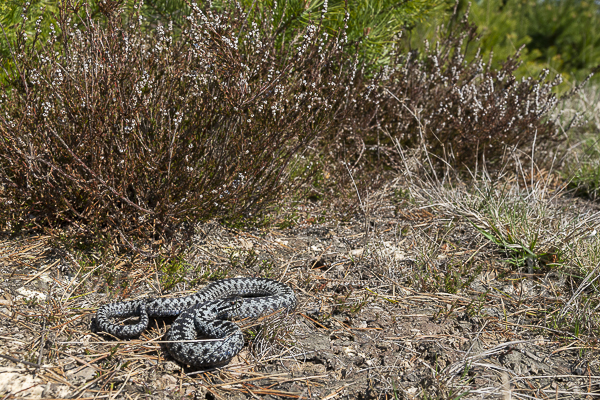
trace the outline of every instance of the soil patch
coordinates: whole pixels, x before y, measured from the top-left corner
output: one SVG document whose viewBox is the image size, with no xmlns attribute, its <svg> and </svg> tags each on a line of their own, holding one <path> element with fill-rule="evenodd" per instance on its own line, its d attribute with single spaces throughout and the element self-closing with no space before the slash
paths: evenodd
<svg viewBox="0 0 600 400">
<path fill-rule="evenodd" d="M 0 394 L 6 398 L 181 398 L 214 399 L 276 398 L 355 399 L 480 398 L 595 398 L 600 396 L 599 358 L 595 338 L 575 334 L 558 319 L 570 297 L 569 278 L 550 270 L 530 273 L 513 269 L 496 249 L 465 220 L 444 218 L 401 201 L 389 187 L 367 218 L 359 214 L 340 220 L 316 223 L 323 214 L 317 203 L 298 207 L 295 228 L 245 231 L 229 229 L 215 222 L 199 225 L 186 259 L 175 265 L 124 261 L 107 272 L 101 259 L 85 267 L 81 257 L 52 249 L 48 237 L 28 237 L 0 242 L 0 356 Z M 179 296 L 196 290 L 210 280 L 239 276 L 257 276 L 274 278 L 293 286 L 300 303 L 294 313 L 241 322 L 248 344 L 225 368 L 197 372 L 173 361 L 160 342 L 172 321 L 158 320 L 139 339 L 114 342 L 89 330 L 97 307 L 105 303 L 146 296 Z"/>
</svg>

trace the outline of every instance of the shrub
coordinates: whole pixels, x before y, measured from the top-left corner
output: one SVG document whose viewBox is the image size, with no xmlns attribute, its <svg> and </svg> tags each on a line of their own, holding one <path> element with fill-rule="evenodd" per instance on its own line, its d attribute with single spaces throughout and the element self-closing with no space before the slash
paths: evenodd
<svg viewBox="0 0 600 400">
<path fill-rule="evenodd" d="M 596 83 L 588 86 L 566 101 L 561 103 L 559 108 L 555 112 L 557 121 L 561 126 L 570 127 L 569 139 L 565 144 L 566 151 L 561 163 L 561 173 L 564 181 L 568 182 L 568 188 L 573 189 L 576 194 L 597 200 L 600 193 L 600 144 L 598 140 L 600 132 L 600 86 Z"/>
<path fill-rule="evenodd" d="M 595 1 L 567 0 L 538 1 L 532 0 L 484 0 L 473 4 L 471 15 L 473 22 L 478 25 L 482 34 L 482 45 L 484 56 L 493 51 L 496 56 L 512 54 L 521 44 L 525 44 L 524 65 L 520 72 L 529 75 L 544 68 L 549 68 L 554 72 L 562 73 L 564 78 L 569 81 L 582 80 L 596 65 L 600 64 L 600 5 Z"/>
<path fill-rule="evenodd" d="M 281 42 L 290 42 L 296 34 L 318 19 L 322 29 L 332 35 L 336 35 L 343 31 L 349 44 L 357 44 L 360 61 L 365 61 L 364 67 L 373 71 L 380 65 L 384 65 L 390 61 L 389 51 L 394 39 L 405 27 L 414 25 L 418 22 L 424 20 L 442 4 L 442 0 L 413 0 L 401 2 L 394 0 L 373 1 L 369 0 L 264 0 L 260 1 L 240 0 L 241 7 L 246 11 L 248 24 L 264 22 L 265 15 L 272 29 L 285 30 L 285 34 L 278 37 Z M 188 12 L 189 8 L 186 0 L 148 0 L 144 2 L 143 14 L 154 20 L 177 21 Z M 237 4 L 227 0 L 214 0 L 209 2 L 199 1 L 198 5 L 205 10 L 209 4 L 213 11 L 220 12 L 230 10 L 231 6 Z M 354 46 L 349 46 L 350 51 L 354 52 Z"/>
<path fill-rule="evenodd" d="M 31 37 L 36 34 L 40 37 L 47 37 L 49 30 L 50 18 L 42 18 L 58 11 L 56 0 L 38 0 L 18 2 L 14 2 L 6 0 L 0 0 L 0 39 L 0 56 L 5 62 L 11 58 L 11 53 L 9 43 L 14 42 L 17 38 L 17 32 L 24 33 Z M 0 69 L 0 80 L 3 76 L 3 71 Z"/>
<path fill-rule="evenodd" d="M 422 52 L 415 50 L 406 50 L 405 42 L 399 42 L 396 61 L 389 67 L 383 70 L 380 87 L 372 86 L 370 109 L 377 110 L 376 119 L 369 134 L 373 143 L 373 134 L 382 134 L 392 138 L 402 145 L 413 148 L 423 146 L 437 158 L 458 168 L 472 167 L 484 161 L 491 170 L 500 166 L 507 149 L 512 154 L 515 149 L 528 151 L 535 141 L 536 148 L 548 147 L 552 142 L 560 140 L 555 124 L 547 119 L 548 113 L 555 107 L 557 100 L 551 89 L 561 83 L 560 76 L 551 81 L 546 80 L 547 70 L 536 79 L 529 78 L 517 80 L 513 74 L 519 65 L 519 53 L 504 61 L 499 69 L 491 67 L 489 62 L 484 62 L 479 52 L 473 57 L 468 57 L 469 48 L 477 45 L 477 27 L 467 22 L 468 12 L 460 21 L 456 12 L 451 27 L 443 32 L 438 42 L 432 47 L 426 46 Z M 370 113 L 364 109 L 358 109 L 362 113 Z"/>
<path fill-rule="evenodd" d="M 328 130 L 336 116 L 343 114 L 352 87 L 353 61 L 344 56 L 339 36 L 328 36 L 314 23 L 295 35 L 288 47 L 275 46 L 279 32 L 268 24 L 247 26 L 243 9 L 217 14 L 194 7 L 178 38 L 170 25 L 146 29 L 138 8 L 127 12 L 119 2 L 99 2 L 102 18 L 94 20 L 85 5 L 79 7 L 69 2 L 62 3 L 46 41 L 20 33 L 11 45 L 14 64 L 6 64 L 8 81 L 2 84 L 0 111 L 0 178 L 5 186 L 1 220 L 4 224 L 29 216 L 29 223 L 45 229 L 73 222 L 83 234 L 116 234 L 127 237 L 169 234 L 183 222 L 219 217 L 251 215 L 277 197 L 286 184 L 289 171 L 296 171 L 296 184 L 311 173 L 305 168 L 301 173 L 289 163 L 318 135 Z M 122 243 L 133 248 L 130 238 Z"/>
</svg>

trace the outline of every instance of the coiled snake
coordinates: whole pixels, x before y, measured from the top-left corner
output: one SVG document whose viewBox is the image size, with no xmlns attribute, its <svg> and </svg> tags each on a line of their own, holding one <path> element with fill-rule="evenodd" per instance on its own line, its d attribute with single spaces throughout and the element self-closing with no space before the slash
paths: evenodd
<svg viewBox="0 0 600 400">
<path fill-rule="evenodd" d="M 192 295 L 178 298 L 150 298 L 109 304 L 99 307 L 96 316 L 96 328 L 119 338 L 128 338 L 138 336 L 148 327 L 149 317 L 164 317 L 177 316 L 166 336 L 168 352 L 180 362 L 198 367 L 218 366 L 226 363 L 240 351 L 244 344 L 243 335 L 239 327 L 229 320 L 233 318 L 255 318 L 273 311 L 284 309 L 291 311 L 296 307 L 297 301 L 294 292 L 286 285 L 270 279 L 260 278 L 235 278 L 215 281 Z M 123 325 L 111 322 L 110 318 L 139 316 L 139 322 L 131 325 Z M 194 341 L 198 335 L 216 339 L 210 340 Z"/>
</svg>

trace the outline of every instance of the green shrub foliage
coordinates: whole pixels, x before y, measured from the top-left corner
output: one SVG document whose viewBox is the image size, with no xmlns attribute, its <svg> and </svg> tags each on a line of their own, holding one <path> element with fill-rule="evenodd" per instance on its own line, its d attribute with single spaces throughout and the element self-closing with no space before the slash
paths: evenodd
<svg viewBox="0 0 600 400">
<path fill-rule="evenodd" d="M 553 72 L 560 72 L 567 81 L 583 80 L 594 67 L 600 64 L 600 3 L 594 1 L 574 0 L 483 0 L 478 2 L 473 2 L 471 19 L 479 28 L 482 35 L 482 45 L 484 57 L 492 51 L 501 61 L 523 44 L 527 45 L 523 55 L 525 63 L 519 74 L 530 75 L 547 67 Z"/>
</svg>

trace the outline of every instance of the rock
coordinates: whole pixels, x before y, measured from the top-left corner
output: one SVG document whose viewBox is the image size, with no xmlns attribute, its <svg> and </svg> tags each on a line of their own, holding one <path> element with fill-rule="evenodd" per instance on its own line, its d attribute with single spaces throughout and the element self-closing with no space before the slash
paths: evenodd
<svg viewBox="0 0 600 400">
<path fill-rule="evenodd" d="M 43 398 L 44 386 L 43 388 L 41 379 L 15 368 L 0 368 L 0 396 L 6 396 L 13 395 L 18 393 L 19 397 L 23 397 L 35 399 Z"/>
<path fill-rule="evenodd" d="M 95 378 L 96 374 L 96 369 L 92 367 L 86 367 L 80 370 L 76 369 L 67 372 L 67 377 L 71 380 L 76 384 L 82 384 L 91 380 Z"/>
<path fill-rule="evenodd" d="M 181 366 L 176 363 L 172 361 L 167 361 L 162 364 L 162 368 L 167 372 L 173 372 L 178 371 L 182 369 Z"/>
<path fill-rule="evenodd" d="M 163 374 L 156 382 L 156 387 L 160 390 L 173 390 L 178 387 L 177 383 L 178 383 L 177 379 L 173 376 L 168 374 Z"/>
<path fill-rule="evenodd" d="M 358 248 L 360 249 L 355 249 L 350 251 L 350 254 L 355 257 L 357 257 L 361 256 L 364 252 L 364 248 Z"/>
<path fill-rule="evenodd" d="M 45 387 L 42 394 L 42 398 L 69 398 L 69 387 L 66 385 L 55 383 L 48 383 Z"/>
<path fill-rule="evenodd" d="M 34 300 L 34 299 L 41 302 L 46 301 L 47 297 L 45 294 L 27 289 L 25 287 L 21 287 L 16 290 L 16 292 L 21 296 L 17 296 L 17 299 L 21 298 L 27 300 Z"/>
</svg>

